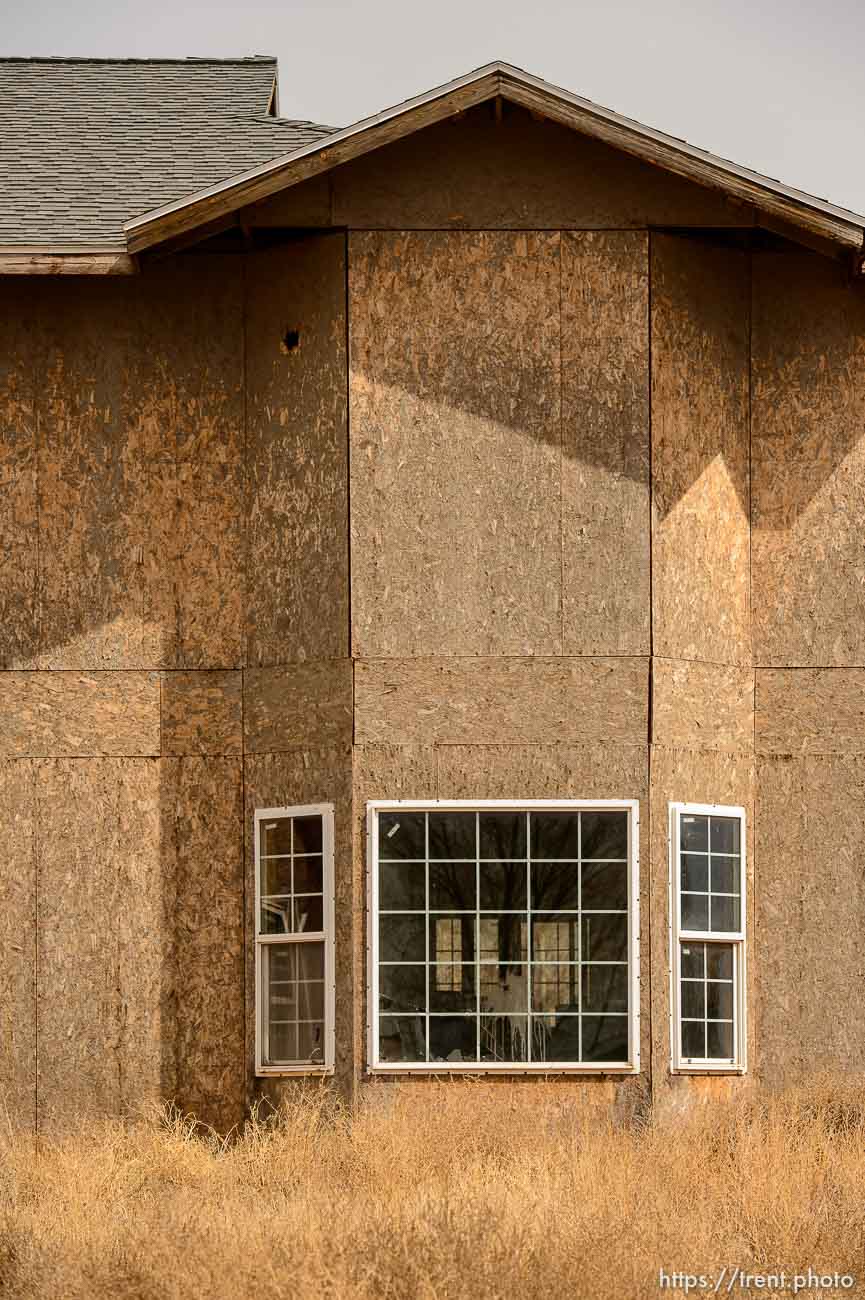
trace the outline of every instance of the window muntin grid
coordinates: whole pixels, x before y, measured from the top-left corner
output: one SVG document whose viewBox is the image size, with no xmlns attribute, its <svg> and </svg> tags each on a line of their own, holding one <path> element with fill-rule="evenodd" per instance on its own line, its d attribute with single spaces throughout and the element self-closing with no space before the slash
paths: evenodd
<svg viewBox="0 0 865 1300">
<path fill-rule="evenodd" d="M 309 807 L 262 809 L 255 812 L 256 930 L 256 1069 L 263 1074 L 329 1070 L 333 1064 L 333 813 L 330 805 Z"/>
<path fill-rule="evenodd" d="M 378 850 L 373 873 L 377 888 L 373 903 L 371 1060 L 374 1067 L 485 1068 L 609 1065 L 616 1069 L 630 1067 L 634 1007 L 632 941 L 637 919 L 630 918 L 635 810 L 631 804 L 598 807 L 564 806 L 453 807 L 440 804 L 429 808 L 395 805 L 376 808 L 371 826 Z"/>
<path fill-rule="evenodd" d="M 744 1022 L 745 913 L 744 908 L 744 813 L 742 809 L 672 804 L 673 838 L 671 869 L 674 887 L 672 899 L 674 936 L 673 1001 L 673 1065 L 679 1070 L 724 1069 L 745 1069 Z"/>
</svg>

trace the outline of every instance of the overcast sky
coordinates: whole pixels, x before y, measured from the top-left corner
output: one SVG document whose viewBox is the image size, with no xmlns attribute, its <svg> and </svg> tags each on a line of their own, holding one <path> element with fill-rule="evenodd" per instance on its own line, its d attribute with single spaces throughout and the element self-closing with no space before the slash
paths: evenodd
<svg viewBox="0 0 865 1300">
<path fill-rule="evenodd" d="M 815 194 L 865 213 L 865 74 L 865 0 L 571 0 L 442 0 L 430 5 L 407 0 L 357 0 L 353 3 L 251 0 L 147 0 L 147 4 L 127 7 L 115 0 L 0 0 L 0 52 L 7 55 L 156 56 L 274 54 L 280 59 L 281 113 L 342 126 L 494 59 L 504 59 L 593 100 Z"/>
</svg>

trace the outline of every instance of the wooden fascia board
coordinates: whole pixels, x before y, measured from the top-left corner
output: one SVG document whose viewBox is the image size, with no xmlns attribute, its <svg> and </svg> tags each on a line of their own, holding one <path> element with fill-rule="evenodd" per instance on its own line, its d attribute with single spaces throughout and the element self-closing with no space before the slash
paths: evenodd
<svg viewBox="0 0 865 1300">
<path fill-rule="evenodd" d="M 863 228 L 855 223 L 811 207 L 712 161 L 602 116 L 521 81 L 505 79 L 501 90 L 504 98 L 612 146 L 637 158 L 703 186 L 720 191 L 780 220 L 850 249 L 863 249 Z"/>
<path fill-rule="evenodd" d="M 138 267 L 134 258 L 125 253 L 66 253 L 47 250 L 40 252 L 32 251 L 0 250 L 0 275 L 129 275 L 137 273 Z"/>
<path fill-rule="evenodd" d="M 128 224 L 126 228 L 128 248 L 133 254 L 254 203 L 380 147 L 394 142 L 494 97 L 499 90 L 499 74 L 489 75 L 414 107 L 399 111 L 361 130 L 338 133 L 303 155 L 259 169 L 255 173 L 207 192 L 194 201 Z"/>
</svg>

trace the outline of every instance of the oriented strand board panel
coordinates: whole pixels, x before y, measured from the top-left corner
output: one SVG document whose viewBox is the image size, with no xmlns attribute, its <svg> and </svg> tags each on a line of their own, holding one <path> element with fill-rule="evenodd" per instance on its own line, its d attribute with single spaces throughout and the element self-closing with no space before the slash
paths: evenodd
<svg viewBox="0 0 865 1300">
<path fill-rule="evenodd" d="M 754 898 L 755 771 L 753 754 L 668 748 L 655 745 L 650 752 L 651 791 L 650 796 L 651 912 L 651 979 L 652 1069 L 653 1101 L 667 1111 L 687 1107 L 703 1098 L 736 1095 L 746 1087 L 763 1057 L 765 1049 L 755 1024 L 756 990 L 761 979 L 763 946 L 756 932 Z M 699 1078 L 688 1075 L 671 1076 L 670 1010 L 669 895 L 669 802 L 708 803 L 744 807 L 746 812 L 748 1036 L 748 1074 L 744 1080 L 720 1082 L 714 1092 Z"/>
<path fill-rule="evenodd" d="M 650 652 L 649 346 L 648 235 L 644 232 L 565 232 L 562 236 L 562 425 L 563 651 L 567 654 L 634 654 Z"/>
<path fill-rule="evenodd" d="M 160 752 L 160 691 L 158 674 L 141 672 L 56 672 L 0 672 L 0 755 L 46 757 L 116 755 L 154 755 Z"/>
<path fill-rule="evenodd" d="M 865 668 L 807 669 L 758 669 L 756 676 L 757 726 L 757 748 L 759 753 L 789 755 L 828 753 L 848 754 L 865 753 Z"/>
<path fill-rule="evenodd" d="M 351 744 L 353 723 L 353 667 L 351 659 L 318 662 L 314 661 L 278 668 L 248 669 L 244 675 L 244 716 L 245 750 L 249 753 L 265 753 L 312 746 Z"/>
<path fill-rule="evenodd" d="M 142 651 L 145 664 L 173 668 L 239 668 L 244 662 L 244 602 L 245 582 L 243 537 L 244 473 L 240 463 L 201 462 L 168 463 L 156 466 L 148 478 L 150 508 L 145 526 L 148 540 L 143 552 L 144 612 Z"/>
<path fill-rule="evenodd" d="M 28 285 L 5 279 L 0 286 L 0 669 L 31 664 L 38 649 L 37 573 L 38 569 L 37 491 L 37 420 L 35 398 L 36 370 L 42 355 L 41 329 L 33 311 L 33 299 Z"/>
<path fill-rule="evenodd" d="M 356 661 L 355 727 L 357 743 L 508 744 L 600 740 L 645 745 L 648 733 L 648 660 L 636 657 L 582 658 L 527 658 L 454 658 Z"/>
<path fill-rule="evenodd" d="M 162 851 L 160 760 L 147 758 L 45 759 L 37 765 L 39 932 L 37 975 L 38 1001 L 38 1112 L 40 1129 L 64 1127 L 79 1117 L 123 1114 L 172 1094 L 174 1083 L 170 997 L 164 981 L 164 956 L 174 897 L 173 874 L 165 869 Z"/>
<path fill-rule="evenodd" d="M 244 1004 L 244 894 L 241 760 L 230 757 L 164 759 L 161 765 L 160 806 L 163 874 L 173 885 L 173 908 L 167 917 L 162 972 L 163 1002 L 168 1012 L 163 1049 L 173 1060 L 175 1086 L 173 1096 L 180 1108 L 224 1133 L 243 1121 L 246 1099 Z"/>
<path fill-rule="evenodd" d="M 714 750 L 754 751 L 754 673 L 752 669 L 689 661 L 654 658 L 652 662 L 652 743 L 673 748 L 692 748 Z"/>
<path fill-rule="evenodd" d="M 749 453 L 749 276 L 746 255 L 680 237 L 652 234 L 652 296 L 653 604 L 654 652 L 665 657 L 745 665 L 751 663 Z"/>
<path fill-rule="evenodd" d="M 813 1077 L 818 1062 L 820 1070 L 849 1076 L 865 1070 L 865 1002 L 862 997 L 862 919 L 865 903 L 861 845 L 865 831 L 865 758 L 837 756 L 764 759 L 759 766 L 757 941 L 761 958 L 758 991 L 759 1078 L 772 1085 L 806 1082 Z"/>
<path fill-rule="evenodd" d="M 341 235 L 311 237 L 249 257 L 246 311 L 247 402 L 247 553 L 248 599 L 245 633 L 250 666 L 276 666 L 309 659 L 334 659 L 348 655 L 348 543 L 345 312 L 345 239 Z"/>
<path fill-rule="evenodd" d="M 352 595 L 353 652 L 362 657 L 458 654 L 556 654 L 561 652 L 561 567 L 560 286 L 558 233 L 440 233 L 352 234 L 349 257 Z"/>
<path fill-rule="evenodd" d="M 250 1099 L 261 1098 L 276 1106 L 291 1094 L 292 1080 L 254 1079 L 255 1007 L 254 968 L 255 911 L 254 906 L 255 881 L 253 823 L 255 808 L 327 803 L 334 804 L 335 874 L 335 1036 L 336 1044 L 335 1083 L 347 1096 L 351 1093 L 355 1055 L 358 1049 L 355 1040 L 355 1003 L 358 996 L 353 958 L 355 923 L 352 857 L 352 751 L 348 745 L 333 747 L 311 747 L 278 754 L 248 756 L 244 761 L 246 908 L 246 1054 Z"/>
<path fill-rule="evenodd" d="M 179 672 L 161 673 L 161 753 L 168 755 L 215 755 L 238 754 L 242 751 L 242 673 L 238 671 Z"/>
<path fill-rule="evenodd" d="M 865 472 L 865 299 L 846 283 L 843 267 L 811 253 L 754 255 L 753 390 L 753 558 L 755 659 L 764 666 L 855 666 L 865 663 L 865 591 L 862 550 L 865 509 L 862 488 Z"/>
<path fill-rule="evenodd" d="M 203 256 L 198 253 L 151 264 L 120 289 L 135 327 L 134 345 L 124 365 L 124 399 L 129 444 L 149 459 L 228 463 L 238 460 L 243 447 L 243 260 L 230 256 Z"/>
<path fill-rule="evenodd" d="M 678 178 L 548 120 L 536 122 L 527 111 L 505 103 L 502 122 L 497 124 L 495 105 L 490 103 L 339 167 L 331 173 L 333 223 L 351 228 L 478 229 L 643 228 L 654 225 L 743 226 L 753 222 L 750 210 L 728 204 L 721 195 Z"/>
<path fill-rule="evenodd" d="M 31 761 L 0 761 L 0 953 L 0 1113 L 17 1129 L 34 1132 L 36 1124 L 36 924 L 37 910 L 36 877 L 35 766 Z"/>
</svg>

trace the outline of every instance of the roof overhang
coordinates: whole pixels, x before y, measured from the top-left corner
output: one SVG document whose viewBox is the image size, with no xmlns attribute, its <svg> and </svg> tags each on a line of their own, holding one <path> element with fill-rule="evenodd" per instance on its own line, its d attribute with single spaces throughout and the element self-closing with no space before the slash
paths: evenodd
<svg viewBox="0 0 865 1300">
<path fill-rule="evenodd" d="M 138 269 L 136 261 L 123 249 L 112 250 L 77 248 L 72 249 L 0 245 L 0 275 L 127 275 L 136 273 Z"/>
<path fill-rule="evenodd" d="M 757 211 L 846 251 L 862 253 L 865 240 L 865 218 L 723 159 L 611 111 L 502 62 L 495 62 L 277 159 L 129 221 L 125 227 L 129 253 L 136 253 L 181 235 L 488 100 L 501 97 L 656 166 L 753 206 Z"/>
</svg>

